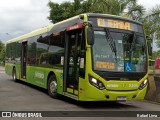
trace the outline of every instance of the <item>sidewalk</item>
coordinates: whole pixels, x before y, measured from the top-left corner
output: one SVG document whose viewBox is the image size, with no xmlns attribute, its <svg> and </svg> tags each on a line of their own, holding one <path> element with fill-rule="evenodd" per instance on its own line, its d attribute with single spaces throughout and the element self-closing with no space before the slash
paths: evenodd
<svg viewBox="0 0 160 120">
<path fill-rule="evenodd" d="M 4 66 L 0 66 L 0 71 L 5 71 L 5 70 Z"/>
</svg>

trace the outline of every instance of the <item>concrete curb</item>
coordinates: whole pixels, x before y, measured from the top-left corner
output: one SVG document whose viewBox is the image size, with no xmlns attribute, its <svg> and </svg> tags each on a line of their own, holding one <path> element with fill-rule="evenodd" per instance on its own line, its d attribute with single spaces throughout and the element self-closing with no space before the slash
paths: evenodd
<svg viewBox="0 0 160 120">
<path fill-rule="evenodd" d="M 145 95 L 145 100 L 156 102 L 160 103 L 160 77 L 154 76 L 154 74 L 150 74 L 148 77 L 149 83 L 149 85 L 146 96 Z"/>
</svg>

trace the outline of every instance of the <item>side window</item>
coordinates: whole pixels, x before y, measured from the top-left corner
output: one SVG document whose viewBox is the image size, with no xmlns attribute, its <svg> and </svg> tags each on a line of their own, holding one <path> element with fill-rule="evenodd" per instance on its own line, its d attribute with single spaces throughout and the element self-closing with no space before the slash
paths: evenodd
<svg viewBox="0 0 160 120">
<path fill-rule="evenodd" d="M 64 44 L 65 36 L 64 32 L 57 32 L 59 33 L 54 33 L 49 36 L 50 46 L 49 45 L 48 58 L 48 62 L 50 65 L 54 65 L 58 67 L 62 66 L 63 65 L 62 62 L 63 64 L 64 54 Z"/>
<path fill-rule="evenodd" d="M 11 63 L 15 62 L 16 54 L 17 54 L 16 51 L 16 43 L 9 43 L 8 45 L 7 43 L 6 54 L 6 62 Z"/>
<path fill-rule="evenodd" d="M 15 53 L 16 51 L 15 60 L 16 62 L 20 64 L 21 56 L 21 48 L 22 44 L 18 42 L 16 42 L 16 48 Z"/>
<path fill-rule="evenodd" d="M 11 58 L 11 62 L 12 64 L 15 60 L 16 50 L 15 51 L 16 45 L 16 43 L 11 43 L 10 46 L 10 56 L 11 54 L 10 58 L 11 56 L 10 60 Z"/>
<path fill-rule="evenodd" d="M 36 51 L 37 57 L 37 64 L 40 66 L 46 66 L 48 63 L 48 54 L 49 42 L 48 37 L 46 32 L 45 34 L 44 34 L 37 36 L 37 53 Z"/>
<path fill-rule="evenodd" d="M 6 45 L 6 63 L 15 63 L 20 64 L 21 54 L 21 43 L 17 42 L 13 43 L 10 43 Z"/>
<path fill-rule="evenodd" d="M 36 43 L 37 39 L 36 38 L 38 37 L 31 37 L 30 39 L 29 37 L 28 44 L 28 50 L 27 57 L 28 55 L 27 60 L 27 64 L 34 65 L 36 64 L 36 56 L 37 42 Z"/>
</svg>

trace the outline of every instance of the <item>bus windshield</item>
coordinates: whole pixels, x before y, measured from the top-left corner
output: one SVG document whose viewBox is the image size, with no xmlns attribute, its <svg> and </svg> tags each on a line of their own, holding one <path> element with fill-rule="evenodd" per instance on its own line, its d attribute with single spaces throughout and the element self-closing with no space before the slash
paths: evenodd
<svg viewBox="0 0 160 120">
<path fill-rule="evenodd" d="M 147 67 L 147 63 L 145 41 L 144 37 L 133 32 L 128 33 L 105 30 L 103 31 L 94 31 L 95 42 L 92 49 L 93 55 L 93 70 L 104 71 L 123 72 L 146 72 Z"/>
</svg>

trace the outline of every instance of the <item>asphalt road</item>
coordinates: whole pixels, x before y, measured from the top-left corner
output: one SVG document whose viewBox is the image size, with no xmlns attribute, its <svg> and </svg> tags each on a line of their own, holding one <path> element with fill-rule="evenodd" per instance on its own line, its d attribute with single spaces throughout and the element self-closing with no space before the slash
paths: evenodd
<svg viewBox="0 0 160 120">
<path fill-rule="evenodd" d="M 146 101 L 130 101 L 117 103 L 113 102 L 78 102 L 71 99 L 65 97 L 61 97 L 58 99 L 54 99 L 49 97 L 46 90 L 40 88 L 23 82 L 16 82 L 12 81 L 12 77 L 5 74 L 2 68 L 0 68 L 0 111 L 92 111 L 120 111 L 124 111 L 124 113 L 127 111 L 160 111 L 160 104 L 158 104 Z M 95 120 L 97 118 L 95 118 L 91 120 Z"/>
</svg>

